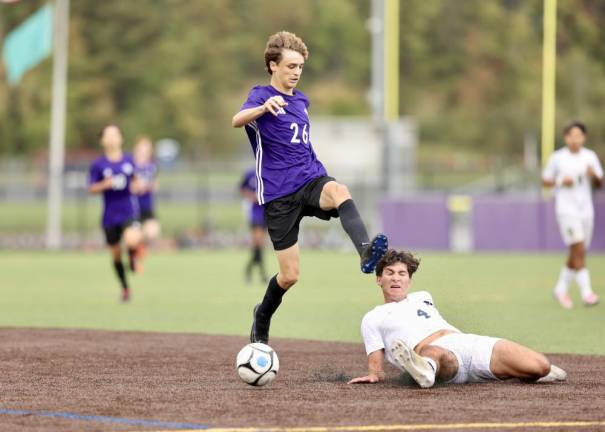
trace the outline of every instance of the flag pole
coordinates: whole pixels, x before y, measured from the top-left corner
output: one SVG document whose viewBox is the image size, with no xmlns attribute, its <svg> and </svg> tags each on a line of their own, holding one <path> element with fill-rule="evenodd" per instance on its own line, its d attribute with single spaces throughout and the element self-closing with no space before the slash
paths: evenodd
<svg viewBox="0 0 605 432">
<path fill-rule="evenodd" d="M 554 150 L 555 144 L 555 114 L 556 100 L 555 96 L 556 84 L 556 34 L 557 4 L 557 0 L 544 0 L 544 12 L 543 21 L 544 25 L 543 46 L 542 109 L 542 122 L 541 157 L 542 166 L 545 166 L 549 157 Z"/>
<path fill-rule="evenodd" d="M 61 216 L 63 193 L 63 179 L 65 144 L 66 93 L 67 75 L 67 58 L 69 22 L 69 0 L 55 0 L 55 10 L 53 31 L 54 37 L 54 45 L 51 116 L 49 154 L 48 189 L 48 203 L 46 238 L 46 245 L 48 249 L 60 249 L 62 242 Z"/>
</svg>

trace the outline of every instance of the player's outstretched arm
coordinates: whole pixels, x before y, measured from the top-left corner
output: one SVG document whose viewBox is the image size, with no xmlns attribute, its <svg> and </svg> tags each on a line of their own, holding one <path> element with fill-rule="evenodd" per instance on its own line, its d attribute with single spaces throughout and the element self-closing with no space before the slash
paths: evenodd
<svg viewBox="0 0 605 432">
<path fill-rule="evenodd" d="M 257 119 L 266 113 L 269 112 L 275 116 L 277 116 L 280 108 L 289 105 L 285 101 L 282 96 L 274 96 L 266 100 L 265 103 L 256 107 L 249 108 L 242 110 L 235 115 L 232 120 L 232 127 L 239 128 Z"/>
<path fill-rule="evenodd" d="M 95 183 L 92 183 L 89 187 L 89 193 L 99 193 L 112 188 L 113 184 L 112 179 L 112 177 L 109 177 Z"/>
<path fill-rule="evenodd" d="M 372 352 L 368 357 L 368 366 L 369 372 L 367 376 L 355 378 L 349 381 L 348 384 L 371 383 L 376 383 L 384 380 L 385 374 L 383 370 L 384 356 L 384 349 Z"/>
</svg>

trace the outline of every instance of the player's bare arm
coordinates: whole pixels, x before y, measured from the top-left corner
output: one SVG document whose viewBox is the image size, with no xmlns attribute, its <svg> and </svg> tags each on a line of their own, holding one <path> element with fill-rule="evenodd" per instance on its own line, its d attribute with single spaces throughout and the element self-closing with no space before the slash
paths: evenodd
<svg viewBox="0 0 605 432">
<path fill-rule="evenodd" d="M 371 383 L 376 383 L 385 380 L 385 374 L 383 369 L 384 359 L 384 349 L 383 349 L 372 352 L 368 357 L 368 375 L 366 376 L 355 378 L 349 381 L 348 384 Z"/>
<path fill-rule="evenodd" d="M 112 177 L 107 177 L 100 181 L 92 184 L 89 187 L 89 193 L 100 193 L 113 187 L 113 182 Z"/>
<path fill-rule="evenodd" d="M 592 166 L 588 166 L 587 171 L 587 177 L 592 180 L 592 183 L 595 188 L 601 188 L 603 183 L 603 178 L 598 176 L 597 175 L 593 167 Z"/>
<path fill-rule="evenodd" d="M 264 104 L 259 106 L 242 110 L 235 115 L 232 120 L 232 127 L 239 128 L 257 119 L 266 113 L 269 112 L 277 117 L 279 109 L 288 105 L 288 103 L 284 100 L 282 96 L 274 96 L 266 100 Z"/>
</svg>

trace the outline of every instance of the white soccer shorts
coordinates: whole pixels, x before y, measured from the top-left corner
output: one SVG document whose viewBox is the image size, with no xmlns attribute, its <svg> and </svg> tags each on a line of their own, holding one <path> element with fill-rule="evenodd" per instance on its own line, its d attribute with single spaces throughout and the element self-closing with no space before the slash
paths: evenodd
<svg viewBox="0 0 605 432">
<path fill-rule="evenodd" d="M 491 372 L 490 365 L 493 349 L 496 343 L 501 339 L 497 338 L 472 334 L 452 333 L 439 338 L 431 343 L 432 346 L 437 346 L 450 351 L 456 356 L 458 363 L 458 370 L 456 374 L 448 383 L 455 383 L 453 384 L 484 382 L 499 379 Z"/>
<path fill-rule="evenodd" d="M 578 243 L 583 242 L 586 248 L 588 249 L 592 240 L 593 230 L 593 217 L 583 217 L 567 215 L 557 215 L 557 219 L 562 239 L 565 245 L 568 246 Z"/>
</svg>

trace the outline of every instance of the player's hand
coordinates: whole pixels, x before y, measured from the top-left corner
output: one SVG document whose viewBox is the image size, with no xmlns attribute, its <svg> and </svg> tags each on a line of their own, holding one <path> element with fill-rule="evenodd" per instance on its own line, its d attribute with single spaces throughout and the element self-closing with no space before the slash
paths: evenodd
<svg viewBox="0 0 605 432">
<path fill-rule="evenodd" d="M 372 383 L 376 383 L 380 381 L 381 380 L 379 376 L 375 374 L 371 374 L 366 376 L 355 378 L 349 381 L 347 384 L 357 384 Z"/>
<path fill-rule="evenodd" d="M 288 105 L 288 103 L 282 98 L 284 97 L 277 95 L 279 96 L 273 96 L 266 101 L 263 105 L 265 112 L 269 112 L 277 117 L 279 109 Z"/>
<path fill-rule="evenodd" d="M 101 185 L 103 190 L 112 189 L 113 187 L 113 183 L 114 181 L 112 176 L 110 176 L 105 178 L 99 182 Z"/>
<path fill-rule="evenodd" d="M 588 178 L 593 178 L 597 175 L 596 174 L 592 166 L 589 165 L 587 169 L 586 174 Z"/>
<path fill-rule="evenodd" d="M 570 187 L 574 185 L 574 181 L 572 177 L 570 177 L 566 176 L 568 177 L 564 177 L 561 182 L 561 185 L 565 187 Z"/>
</svg>

